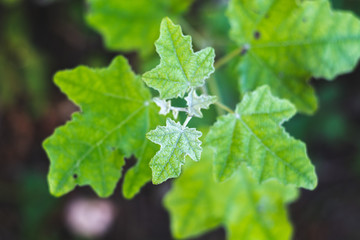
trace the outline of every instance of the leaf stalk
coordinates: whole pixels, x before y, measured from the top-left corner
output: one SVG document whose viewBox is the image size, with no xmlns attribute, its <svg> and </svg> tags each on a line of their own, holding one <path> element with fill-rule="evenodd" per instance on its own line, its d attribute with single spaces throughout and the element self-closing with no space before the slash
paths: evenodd
<svg viewBox="0 0 360 240">
<path fill-rule="evenodd" d="M 217 101 L 215 104 L 220 108 L 230 113 L 234 114 L 235 112 L 231 109 L 225 105 L 220 102 Z"/>
</svg>

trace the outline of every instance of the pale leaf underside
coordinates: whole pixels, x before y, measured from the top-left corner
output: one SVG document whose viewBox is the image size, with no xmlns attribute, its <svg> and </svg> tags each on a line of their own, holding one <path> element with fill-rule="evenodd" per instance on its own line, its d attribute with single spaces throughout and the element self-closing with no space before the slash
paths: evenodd
<svg viewBox="0 0 360 240">
<path fill-rule="evenodd" d="M 187 97 L 185 97 L 186 103 L 187 101 L 188 110 L 188 114 L 191 116 L 202 118 L 203 116 L 201 109 L 208 109 L 211 104 L 215 103 L 217 99 L 216 96 L 202 95 L 199 96 L 197 95 L 195 90 L 192 90 Z"/>
<path fill-rule="evenodd" d="M 152 170 L 152 178 L 154 184 L 159 184 L 165 181 L 169 178 L 178 177 L 181 171 L 181 165 L 183 165 L 185 161 L 185 157 L 188 156 L 195 161 L 199 161 L 200 159 L 202 149 L 200 148 L 201 143 L 198 138 L 202 135 L 200 132 L 192 128 L 184 127 L 170 119 L 167 119 L 166 126 L 159 126 L 154 130 L 151 131 L 146 135 L 148 139 L 157 144 L 162 145 L 160 149 L 152 159 L 150 162 L 150 166 Z"/>
</svg>

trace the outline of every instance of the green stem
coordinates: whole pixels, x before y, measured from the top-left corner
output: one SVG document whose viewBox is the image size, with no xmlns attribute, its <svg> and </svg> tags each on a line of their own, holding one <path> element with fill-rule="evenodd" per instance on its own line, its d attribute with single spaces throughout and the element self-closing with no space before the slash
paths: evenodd
<svg viewBox="0 0 360 240">
<path fill-rule="evenodd" d="M 215 69 L 218 69 L 227 63 L 235 57 L 240 55 L 242 52 L 247 50 L 247 48 L 246 47 L 243 47 L 235 49 L 223 57 L 216 61 L 214 65 Z"/>
<path fill-rule="evenodd" d="M 218 87 L 215 78 L 211 77 L 207 82 L 211 95 L 214 95 L 218 97 L 218 101 L 221 102 L 222 102 L 222 100 L 220 92 L 218 89 Z M 221 108 L 217 105 L 215 106 L 217 115 L 223 115 L 225 113 L 222 108 Z"/>
<path fill-rule="evenodd" d="M 218 96 L 219 100 L 215 104 L 217 115 L 223 115 L 225 112 L 234 113 L 234 111 L 225 105 L 221 103 L 222 101 L 220 93 L 215 79 L 211 77 L 207 82 L 210 92 L 214 95 Z M 208 43 L 206 39 L 183 18 L 180 18 L 179 21 L 185 32 L 193 37 L 193 41 L 195 45 L 201 48 L 205 47 Z M 242 52 L 247 51 L 248 47 L 246 44 L 246 46 L 235 49 L 223 57 L 216 61 L 214 65 L 215 69 L 218 69 L 226 64 L 230 61 L 237 56 L 239 56 Z M 192 118 L 188 116 L 188 117 L 185 121 L 183 126 L 185 127 Z M 207 92 L 206 90 L 203 92 Z"/>
<path fill-rule="evenodd" d="M 235 112 L 231 109 L 225 105 L 220 102 L 216 102 L 215 104 L 220 108 L 230 113 L 234 114 Z"/>
<path fill-rule="evenodd" d="M 218 115 L 220 115 L 224 114 L 224 110 L 230 113 L 234 113 L 235 112 L 220 102 L 223 102 L 220 96 L 220 94 L 217 87 L 216 81 L 214 78 L 210 78 L 208 82 L 209 88 L 212 94 L 217 95 L 219 99 L 219 100 L 216 104 L 216 110 Z M 215 62 L 214 66 L 216 70 L 223 66 L 237 56 L 239 56 L 245 53 L 249 49 L 249 45 L 243 45 L 245 46 L 235 49 Z"/>
<path fill-rule="evenodd" d="M 187 117 L 184 123 L 183 122 L 183 127 L 184 129 L 192 118 L 191 116 L 187 116 Z"/>
</svg>

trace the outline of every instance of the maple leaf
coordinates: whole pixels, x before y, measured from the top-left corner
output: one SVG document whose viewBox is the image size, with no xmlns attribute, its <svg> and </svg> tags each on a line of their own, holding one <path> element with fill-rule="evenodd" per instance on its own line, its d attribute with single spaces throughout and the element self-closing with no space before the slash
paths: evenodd
<svg viewBox="0 0 360 240">
<path fill-rule="evenodd" d="M 169 18 L 164 18 L 161 23 L 159 39 L 155 43 L 157 51 L 161 58 L 160 64 L 152 70 L 143 74 L 142 78 L 147 85 L 159 91 L 161 99 L 167 99 L 179 97 L 183 97 L 185 93 L 191 89 L 204 85 L 205 81 L 214 71 L 213 65 L 215 56 L 214 49 L 209 47 L 198 52 L 194 53 L 192 49 L 190 36 L 183 36 L 180 26 L 174 25 Z"/>
<path fill-rule="evenodd" d="M 227 13 L 231 26 L 230 37 L 244 50 L 238 66 L 240 90 L 243 94 L 263 85 L 269 85 L 276 96 L 288 99 L 295 104 L 298 110 L 305 113 L 313 113 L 317 108 L 317 101 L 313 89 L 308 83 L 311 76 L 333 80 L 337 75 L 351 71 L 356 65 L 360 56 L 360 20 L 352 14 L 341 11 L 333 11 L 328 0 L 311 1 L 307 0 L 302 1 L 288 0 L 261 0 L 257 1 L 239 0 L 230 0 Z"/>
<path fill-rule="evenodd" d="M 185 97 L 186 103 L 187 101 L 188 110 L 188 114 L 191 116 L 202 118 L 203 116 L 201 109 L 208 109 L 210 105 L 216 102 L 217 98 L 216 96 L 203 95 L 199 96 L 197 95 L 195 90 L 192 90 L 187 97 Z"/>
<path fill-rule="evenodd" d="M 134 154 L 142 161 L 141 149 L 146 140 L 145 135 L 150 128 L 162 123 L 159 118 L 153 118 L 154 114 L 158 115 L 156 105 L 152 102 L 149 90 L 145 87 L 140 78 L 133 73 L 127 61 L 123 56 L 116 57 L 108 68 L 100 69 L 93 69 L 81 66 L 74 69 L 58 72 L 55 76 L 55 82 L 67 96 L 81 108 L 81 113 L 74 114 L 71 121 L 55 130 L 54 134 L 44 141 L 44 147 L 50 159 L 50 168 L 48 178 L 51 193 L 57 197 L 70 191 L 77 185 L 90 185 L 100 197 L 106 197 L 111 195 L 121 175 L 121 168 L 124 163 L 123 157 Z"/>
<path fill-rule="evenodd" d="M 234 113 L 219 117 L 217 121 L 211 128 L 206 138 L 206 142 L 215 149 L 215 154 L 214 169 L 216 178 L 221 181 L 228 179 L 236 173 L 242 163 L 253 169 L 256 179 L 262 182 L 274 178 L 285 184 L 289 184 L 310 189 L 314 189 L 317 184 L 317 180 L 314 168 L 307 155 L 305 144 L 298 140 L 296 140 L 287 134 L 281 124 L 286 121 L 295 114 L 296 110 L 294 106 L 288 101 L 279 99 L 271 95 L 269 87 L 264 86 L 251 93 L 246 94 L 240 104 L 238 104 Z"/>
<path fill-rule="evenodd" d="M 185 161 L 185 157 L 188 156 L 195 161 L 199 161 L 200 159 L 202 148 L 200 147 L 201 141 L 197 138 L 201 137 L 202 133 L 193 128 L 184 127 L 178 123 L 170 119 L 167 119 L 166 126 L 160 126 L 146 134 L 147 138 L 153 142 L 162 145 L 160 149 L 152 159 L 150 162 L 150 166 L 152 170 L 152 178 L 154 184 L 160 184 L 170 178 L 179 176 L 181 171 L 181 165 L 183 165 Z"/>
</svg>

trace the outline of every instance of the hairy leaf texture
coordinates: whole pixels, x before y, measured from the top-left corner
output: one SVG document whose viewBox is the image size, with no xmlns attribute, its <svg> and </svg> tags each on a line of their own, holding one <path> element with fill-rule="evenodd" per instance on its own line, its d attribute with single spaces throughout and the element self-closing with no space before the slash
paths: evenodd
<svg viewBox="0 0 360 240">
<path fill-rule="evenodd" d="M 317 178 L 313 167 L 307 155 L 305 144 L 289 136 L 281 125 L 285 121 L 294 115 L 296 111 L 295 107 L 287 100 L 281 100 L 271 95 L 269 87 L 264 86 L 251 93 L 246 94 L 241 103 L 237 105 L 235 113 L 220 117 L 207 135 L 206 141 L 215 151 L 214 169 L 216 179 L 222 181 L 229 178 L 239 171 L 239 167 L 243 163 L 253 169 L 254 174 L 256 179 L 261 182 L 274 178 L 285 184 L 288 184 L 309 189 L 314 189 L 317 183 Z"/>
<path fill-rule="evenodd" d="M 130 197 L 134 195 L 142 185 L 151 178 L 150 172 L 145 170 L 143 161 L 149 161 L 151 155 L 156 152 L 156 145 L 146 141 L 145 135 L 148 130 L 162 123 L 157 114 L 158 109 L 155 104 L 151 102 L 151 96 L 149 91 L 132 71 L 125 58 L 121 56 L 115 58 L 108 68 L 100 69 L 93 69 L 82 66 L 69 70 L 58 72 L 55 76 L 55 82 L 67 96 L 81 108 L 81 112 L 74 114 L 71 121 L 56 129 L 53 135 L 44 141 L 44 147 L 50 159 L 50 168 L 48 178 L 51 193 L 57 197 L 70 191 L 77 185 L 90 185 L 99 196 L 104 197 L 111 195 L 121 175 L 121 169 L 124 155 L 128 157 L 134 154 L 141 161 L 132 170 L 138 172 L 138 179 L 132 180 L 134 185 L 132 190 L 126 190 L 126 196 Z"/>
<path fill-rule="evenodd" d="M 159 114 L 163 115 L 167 115 L 171 110 L 171 102 L 169 99 L 168 101 L 161 99 L 157 97 L 156 97 L 154 98 L 153 99 L 154 103 L 159 107 L 160 107 L 160 109 Z"/>
<path fill-rule="evenodd" d="M 126 173 L 124 177 L 123 188 L 123 194 L 125 198 L 130 199 L 134 197 L 147 182 L 151 181 L 152 177 L 151 170 L 149 166 L 150 161 L 158 150 L 158 146 L 150 141 L 146 139 L 143 134 L 143 140 L 141 146 L 141 148 L 134 151 L 137 161 L 136 165 L 130 168 Z M 148 132 L 152 129 L 156 128 L 159 124 L 163 124 L 165 121 L 164 117 L 160 116 L 158 113 L 158 108 L 152 106 L 148 113 L 148 117 L 144 123 Z"/>
<path fill-rule="evenodd" d="M 197 95 L 195 90 L 192 90 L 187 97 L 185 97 L 189 111 L 188 114 L 191 116 L 202 118 L 203 116 L 201 109 L 208 109 L 210 105 L 215 103 L 217 99 L 217 97 L 216 96 L 202 95 L 199 96 Z"/>
<path fill-rule="evenodd" d="M 194 0 L 153 0 L 150 2 L 146 0 L 126 1 L 128 0 L 86 0 L 89 4 L 89 10 L 86 19 L 90 26 L 101 33 L 105 39 L 105 43 L 108 48 L 113 50 L 130 51 L 139 51 L 142 56 L 149 56 L 154 50 L 153 44 L 157 37 L 158 26 L 164 16 L 169 16 L 175 18 L 179 17 L 191 4 Z"/>
<path fill-rule="evenodd" d="M 324 0 L 313 1 L 309 0 L 300 1 L 294 0 L 260 0 L 256 1 L 240 0 L 230 0 L 227 14 L 231 24 L 230 36 L 243 50 L 243 55 L 238 67 L 240 89 L 243 94 L 265 84 L 270 85 L 274 94 L 282 98 L 288 99 L 295 104 L 298 110 L 305 113 L 313 113 L 317 107 L 317 101 L 313 89 L 308 82 L 311 76 L 333 80 L 337 75 L 351 71 L 355 66 L 360 56 L 360 21 L 351 13 L 332 10 L 328 1 Z"/>
<path fill-rule="evenodd" d="M 185 162 L 185 157 L 188 156 L 195 161 L 199 161 L 200 159 L 202 148 L 200 147 L 201 143 L 199 139 L 202 135 L 202 133 L 193 128 L 184 127 L 178 123 L 170 119 L 167 119 L 166 126 L 160 126 L 146 134 L 147 138 L 153 142 L 162 145 L 160 149 L 152 159 L 150 162 L 150 166 L 152 170 L 152 178 L 154 184 L 159 184 L 170 178 L 177 177 L 180 175 L 181 167 Z"/>
<path fill-rule="evenodd" d="M 161 99 L 169 99 L 179 97 L 184 97 L 185 93 L 191 88 L 195 88 L 204 85 L 205 81 L 214 71 L 213 65 L 215 56 L 214 49 L 209 47 L 195 53 L 193 52 L 191 44 L 191 36 L 183 36 L 180 26 L 173 24 L 169 18 L 164 18 L 161 23 L 159 39 L 155 43 L 157 51 L 161 58 L 160 64 L 152 70 L 143 74 L 142 78 L 146 83 L 149 86 L 159 91 Z"/>
<path fill-rule="evenodd" d="M 182 175 L 176 179 L 172 189 L 166 196 L 164 202 L 165 206 L 170 213 L 172 234 L 177 238 L 187 238 L 194 237 L 219 226 L 224 226 L 226 231 L 227 239 L 234 240 L 244 239 L 249 240 L 267 240 L 271 239 L 282 240 L 288 240 L 291 236 L 292 229 L 287 217 L 285 204 L 294 200 L 297 196 L 297 191 L 292 188 L 284 186 L 275 181 L 270 181 L 263 184 L 259 184 L 253 179 L 251 174 L 247 168 L 243 166 L 231 180 L 220 183 L 214 181 L 212 173 L 212 161 L 214 157 L 210 149 L 205 148 L 200 162 L 195 164 L 187 163 Z"/>
</svg>

